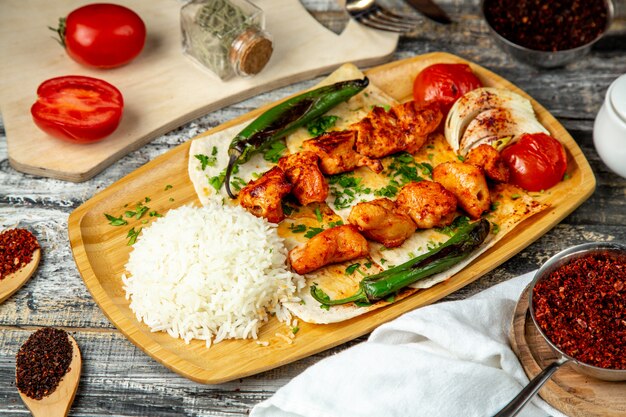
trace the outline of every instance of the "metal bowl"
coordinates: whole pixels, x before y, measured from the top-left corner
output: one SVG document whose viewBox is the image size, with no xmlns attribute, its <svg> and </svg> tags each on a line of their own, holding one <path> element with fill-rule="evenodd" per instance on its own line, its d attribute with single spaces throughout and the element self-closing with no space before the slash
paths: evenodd
<svg viewBox="0 0 626 417">
<path fill-rule="evenodd" d="M 529 308 L 531 317 L 536 328 L 558 358 L 544 369 L 528 383 L 526 387 L 498 413 L 493 417 L 514 417 L 521 411 L 528 402 L 561 366 L 568 364 L 576 371 L 582 374 L 605 381 L 626 381 L 626 370 L 601 368 L 579 361 L 560 350 L 545 334 L 538 324 L 534 314 L 533 301 L 533 290 L 536 284 L 547 277 L 554 271 L 568 262 L 586 255 L 598 253 L 608 253 L 612 256 L 626 261 L 626 245 L 619 243 L 589 243 L 572 247 L 556 254 L 551 258 L 539 269 L 529 287 Z"/>
<path fill-rule="evenodd" d="M 588 54 L 594 44 L 604 36 L 613 21 L 614 13 L 614 8 L 612 0 L 605 0 L 607 5 L 607 21 L 604 30 L 592 41 L 584 45 L 571 49 L 552 52 L 553 51 L 543 51 L 531 49 L 525 47 L 517 44 L 505 38 L 501 35 L 492 27 L 485 14 L 485 0 L 481 0 L 480 7 L 481 13 L 486 24 L 489 30 L 499 47 L 512 56 L 521 61 L 538 67 L 547 68 L 553 68 L 563 66 L 579 59 Z"/>
<path fill-rule="evenodd" d="M 533 291 L 536 284 L 547 277 L 561 266 L 581 257 L 592 254 L 607 253 L 611 256 L 626 262 L 626 245 L 619 243 L 588 243 L 569 248 L 555 255 L 551 258 L 539 269 L 529 287 L 529 306 L 530 314 L 535 326 L 554 352 L 564 360 L 571 362 L 571 366 L 577 371 L 583 374 L 607 381 L 622 381 L 626 380 L 626 370 L 611 369 L 598 367 L 579 361 L 565 353 L 554 344 L 543 331 L 536 320 L 533 304 Z"/>
</svg>

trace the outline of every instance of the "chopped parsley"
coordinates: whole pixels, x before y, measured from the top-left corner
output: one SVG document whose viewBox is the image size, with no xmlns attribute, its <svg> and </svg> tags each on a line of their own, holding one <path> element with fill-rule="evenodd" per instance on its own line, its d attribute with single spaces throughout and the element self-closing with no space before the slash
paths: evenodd
<svg viewBox="0 0 626 417">
<path fill-rule="evenodd" d="M 427 250 L 430 251 L 431 251 L 437 248 L 443 244 L 442 242 L 437 242 L 430 240 L 427 243 Z"/>
<path fill-rule="evenodd" d="M 332 228 L 343 225 L 344 224 L 342 220 L 340 220 L 333 222 L 329 222 L 328 224 L 330 228 Z"/>
<path fill-rule="evenodd" d="M 299 329 L 299 328 L 300 327 L 296 326 L 291 329 L 291 330 L 294 335 L 298 333 Z"/>
<path fill-rule="evenodd" d="M 127 235 L 127 238 L 129 238 L 129 240 L 127 244 L 129 246 L 134 245 L 138 237 L 142 230 L 141 226 L 137 231 L 134 227 L 130 229 Z"/>
<path fill-rule="evenodd" d="M 392 183 L 397 183 L 397 181 L 393 180 L 388 184 L 388 185 L 384 187 L 374 191 L 374 195 L 378 197 L 392 197 L 396 196 L 399 190 L 398 186 Z"/>
<path fill-rule="evenodd" d="M 275 141 L 264 151 L 263 155 L 264 159 L 270 162 L 277 163 L 287 149 L 287 146 L 281 141 Z"/>
<path fill-rule="evenodd" d="M 310 227 L 308 231 L 305 233 L 304 237 L 309 238 L 309 239 L 324 231 L 324 228 L 316 227 Z"/>
<path fill-rule="evenodd" d="M 226 173 L 224 169 L 221 173 L 216 176 L 210 177 L 208 179 L 209 184 L 217 191 L 219 191 L 223 184 L 225 180 L 225 177 Z"/>
<path fill-rule="evenodd" d="M 465 160 L 465 158 L 461 155 L 457 155 L 457 159 L 462 162 L 466 161 Z"/>
<path fill-rule="evenodd" d="M 197 154 L 193 156 L 200 161 L 202 170 L 205 170 L 207 166 L 211 167 L 215 166 L 217 159 L 215 156 L 209 156 L 202 154 Z"/>
<path fill-rule="evenodd" d="M 234 190 L 238 192 L 243 187 L 247 184 L 246 183 L 241 177 L 235 176 L 231 182 L 231 188 L 232 186 Z"/>
<path fill-rule="evenodd" d="M 122 216 L 116 217 L 113 216 L 109 214 L 105 213 L 104 215 L 107 219 L 108 220 L 110 225 L 115 226 L 121 226 L 126 225 L 129 223 L 127 221 L 122 218 Z"/>
<path fill-rule="evenodd" d="M 306 127 L 309 133 L 310 134 L 315 137 L 320 135 L 324 133 L 334 126 L 336 122 L 339 118 L 338 116 L 330 115 L 323 115 L 309 123 Z"/>
<path fill-rule="evenodd" d="M 370 188 L 363 187 L 361 184 L 361 178 L 357 178 L 349 174 L 344 173 L 340 174 L 329 176 L 329 182 L 331 194 L 335 199 L 333 203 L 337 209 L 344 209 L 350 207 L 357 197 L 363 194 L 368 194 L 372 192 Z"/>
<path fill-rule="evenodd" d="M 515 200 L 521 198 L 521 195 L 516 193 L 514 194 L 512 194 L 511 197 L 514 201 Z"/>
<path fill-rule="evenodd" d="M 159 214 L 157 211 L 153 210 L 154 211 L 150 211 L 149 214 L 150 217 L 163 217 L 163 215 Z"/>
<path fill-rule="evenodd" d="M 321 223 L 323 221 L 323 217 L 319 208 L 319 207 L 315 209 L 315 214 L 318 221 L 319 222 Z"/>
<path fill-rule="evenodd" d="M 490 211 L 496 211 L 500 204 L 500 202 L 495 201 L 497 202 L 492 202 L 490 206 Z"/>
<path fill-rule="evenodd" d="M 139 220 L 149 209 L 149 207 L 144 205 L 142 202 L 138 202 L 135 208 L 135 212 L 130 210 L 125 212 L 125 216 L 129 218 L 134 217 Z"/>
<path fill-rule="evenodd" d="M 164 189 L 164 191 L 166 191 L 174 187 L 170 184 L 167 184 Z"/>
<path fill-rule="evenodd" d="M 345 274 L 348 275 L 350 275 L 354 273 L 361 265 L 360 263 L 356 263 L 349 265 L 345 270 Z"/>
<path fill-rule="evenodd" d="M 295 225 L 294 223 L 291 223 L 289 227 L 289 230 L 293 233 L 303 233 L 305 232 L 307 228 L 306 225 L 302 224 Z"/>
<path fill-rule="evenodd" d="M 295 207 L 284 201 L 281 202 L 281 203 L 283 211 L 284 212 L 286 216 L 290 216 L 293 212 L 297 212 L 300 210 L 296 207 Z"/>
<path fill-rule="evenodd" d="M 463 226 L 468 224 L 470 220 L 468 216 L 457 216 L 450 225 L 442 227 L 434 228 L 439 232 L 449 236 L 453 236 L 456 232 L 459 227 Z"/>
<path fill-rule="evenodd" d="M 425 162 L 421 163 L 416 162 L 412 155 L 406 152 L 401 152 L 392 156 L 393 160 L 384 173 L 390 178 L 389 184 L 387 186 L 375 191 L 376 196 L 392 197 L 395 196 L 401 187 L 406 184 L 412 182 L 417 182 L 425 179 L 421 176 L 431 177 L 433 168 L 431 164 Z"/>
<path fill-rule="evenodd" d="M 498 224 L 491 222 L 492 227 L 491 231 L 494 235 L 498 234 L 500 230 L 500 226 Z"/>
</svg>

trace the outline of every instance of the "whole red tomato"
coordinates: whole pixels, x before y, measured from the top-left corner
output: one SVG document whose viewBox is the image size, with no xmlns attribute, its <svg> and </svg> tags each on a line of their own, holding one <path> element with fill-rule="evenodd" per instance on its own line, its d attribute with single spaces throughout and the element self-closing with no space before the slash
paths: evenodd
<svg viewBox="0 0 626 417">
<path fill-rule="evenodd" d="M 31 114 L 36 125 L 50 135 L 76 143 L 87 143 L 96 141 L 109 135 L 116 129 L 120 122 L 123 108 L 123 97 L 118 89 L 105 81 L 95 78 L 83 76 L 65 76 L 51 79 L 43 82 L 38 88 L 37 92 L 38 98 L 31 108 Z"/>
<path fill-rule="evenodd" d="M 102 3 L 87 5 L 74 10 L 65 18 L 60 18 L 59 34 L 69 56 L 80 64 L 91 67 L 110 68 L 121 66 L 131 61 L 140 53 L 144 46 L 146 37 L 146 28 L 144 22 L 134 11 L 119 5 Z"/>
<path fill-rule="evenodd" d="M 434 101 L 440 103 L 444 116 L 449 111 L 455 101 L 464 94 L 472 90 L 483 86 L 481 82 L 472 71 L 468 64 L 455 64 L 441 63 L 429 66 L 422 70 L 417 76 L 414 81 L 413 88 L 413 96 L 415 101 L 419 104 L 424 104 Z"/>
<path fill-rule="evenodd" d="M 500 154 L 510 170 L 510 183 L 517 185 L 529 191 L 547 190 L 562 180 L 567 168 L 567 157 L 563 147 L 559 141 L 544 133 L 524 134 L 518 142 L 505 148 Z"/>
</svg>

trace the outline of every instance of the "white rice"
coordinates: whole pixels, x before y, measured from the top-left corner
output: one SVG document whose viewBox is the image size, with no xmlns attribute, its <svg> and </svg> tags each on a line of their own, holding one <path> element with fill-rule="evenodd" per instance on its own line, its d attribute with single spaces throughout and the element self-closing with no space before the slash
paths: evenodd
<svg viewBox="0 0 626 417">
<path fill-rule="evenodd" d="M 212 200 L 206 206 L 199 208 L 184 206 L 173 210 L 144 229 L 134 246 L 126 267 L 129 275 L 122 276 L 127 299 L 138 320 L 143 321 L 153 331 L 166 331 L 173 337 L 182 338 L 187 344 L 193 339 L 205 340 L 208 347 L 225 339 L 257 338 L 259 328 L 273 313 L 280 321 L 291 323 L 291 315 L 280 303 L 300 300 L 293 295 L 304 286 L 304 279 L 288 270 L 286 263 L 287 252 L 275 226 L 254 216 L 238 206 L 227 206 Z"/>
</svg>

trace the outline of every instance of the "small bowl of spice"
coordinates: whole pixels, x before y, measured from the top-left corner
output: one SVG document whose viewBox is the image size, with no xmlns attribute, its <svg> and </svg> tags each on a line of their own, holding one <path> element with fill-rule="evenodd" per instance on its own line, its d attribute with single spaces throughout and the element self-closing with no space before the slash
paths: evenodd
<svg viewBox="0 0 626 417">
<path fill-rule="evenodd" d="M 550 258 L 538 271 L 530 287 L 530 314 L 539 331 L 557 354 L 570 361 L 578 372 L 604 380 L 613 381 L 626 380 L 626 296 L 626 245 L 618 243 L 589 243 L 567 249 Z"/>
<path fill-rule="evenodd" d="M 501 48 L 519 60 L 539 67 L 548 68 L 559 67 L 579 59 L 588 53 L 593 45 L 606 33 L 612 21 L 614 10 L 612 0 L 564 0 L 556 1 L 534 0 L 481 0 L 481 11 L 491 33 Z"/>
<path fill-rule="evenodd" d="M 539 333 L 555 354 L 556 359 L 535 376 L 521 392 L 494 417 L 511 417 L 517 414 L 561 366 L 568 364 L 577 372 L 604 381 L 626 381 L 626 284 L 626 245 L 619 243 L 588 243 L 569 248 L 553 256 L 538 270 L 529 288 L 529 309 L 531 318 Z"/>
</svg>

